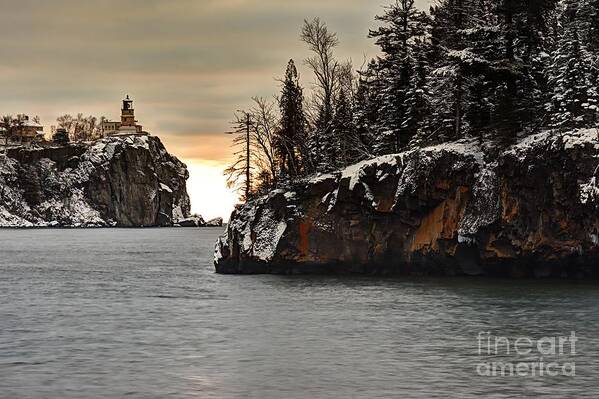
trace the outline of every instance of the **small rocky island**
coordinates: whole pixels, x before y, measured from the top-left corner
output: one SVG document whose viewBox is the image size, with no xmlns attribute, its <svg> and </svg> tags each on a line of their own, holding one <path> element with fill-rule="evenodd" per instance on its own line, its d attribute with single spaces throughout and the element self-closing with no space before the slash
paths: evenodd
<svg viewBox="0 0 599 399">
<path fill-rule="evenodd" d="M 298 182 L 289 190 L 275 190 L 240 207 L 233 213 L 225 235 L 216 243 L 215 264 L 218 273 L 351 273 L 384 274 L 535 276 L 576 277 L 596 276 L 599 263 L 599 144 L 597 129 L 584 129 L 562 134 L 550 131 L 530 136 L 502 150 L 489 143 L 481 145 L 476 139 L 462 140 L 421 148 L 415 148 L 399 154 L 375 158 L 349 167 L 337 173 L 321 175 Z"/>
<path fill-rule="evenodd" d="M 0 227 L 95 227 L 116 226 L 120 227 L 171 226 L 182 220 L 190 217 L 190 202 L 186 188 L 186 182 L 189 176 L 186 165 L 168 152 L 158 137 L 132 134 L 109 136 L 96 141 L 41 147 L 19 147 L 10 149 L 0 163 Z"/>
</svg>

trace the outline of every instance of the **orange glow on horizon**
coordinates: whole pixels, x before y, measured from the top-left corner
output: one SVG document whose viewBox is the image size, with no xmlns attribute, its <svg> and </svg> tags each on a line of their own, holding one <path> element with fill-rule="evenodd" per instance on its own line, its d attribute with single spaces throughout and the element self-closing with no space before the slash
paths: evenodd
<svg viewBox="0 0 599 399">
<path fill-rule="evenodd" d="M 207 221 L 213 218 L 221 217 L 227 222 L 235 204 L 239 203 L 237 194 L 232 190 L 227 188 L 226 181 L 223 171 L 226 167 L 224 164 L 214 161 L 196 160 L 189 161 L 183 160 L 187 164 L 190 175 L 187 185 L 187 189 L 191 200 L 191 209 L 193 213 L 199 214 Z"/>
</svg>

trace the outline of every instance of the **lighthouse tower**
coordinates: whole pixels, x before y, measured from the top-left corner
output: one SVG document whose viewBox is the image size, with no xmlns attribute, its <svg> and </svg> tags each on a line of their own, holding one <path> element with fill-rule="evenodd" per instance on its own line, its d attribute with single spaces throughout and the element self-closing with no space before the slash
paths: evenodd
<svg viewBox="0 0 599 399">
<path fill-rule="evenodd" d="M 104 136 L 123 135 L 148 135 L 148 133 L 143 131 L 143 127 L 136 122 L 134 112 L 133 101 L 128 94 L 122 102 L 121 115 L 121 122 L 116 121 L 104 120 L 101 124 L 102 132 Z"/>
<path fill-rule="evenodd" d="M 133 105 L 133 100 L 130 99 L 128 94 L 123 101 L 121 112 L 121 122 L 119 130 L 119 134 L 131 134 L 138 133 L 138 130 L 140 130 L 136 124 Z"/>
<path fill-rule="evenodd" d="M 125 127 L 130 126 L 128 127 L 135 126 L 136 121 L 135 120 L 133 104 L 133 100 L 130 99 L 128 94 L 123 102 L 121 117 L 121 126 Z"/>
</svg>

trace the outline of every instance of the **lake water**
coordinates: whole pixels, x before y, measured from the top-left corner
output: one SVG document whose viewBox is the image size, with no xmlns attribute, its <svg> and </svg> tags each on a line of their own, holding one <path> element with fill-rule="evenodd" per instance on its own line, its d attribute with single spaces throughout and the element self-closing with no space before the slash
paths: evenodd
<svg viewBox="0 0 599 399">
<path fill-rule="evenodd" d="M 599 290 L 595 284 L 584 282 L 538 282 L 467 279 L 383 278 L 279 276 L 216 276 L 212 264 L 213 243 L 222 229 L 105 229 L 97 230 L 0 230 L 0 398 L 347 398 L 419 397 L 424 398 L 532 397 L 563 398 L 599 397 Z M 540 356 L 535 352 L 527 356 L 498 352 L 498 356 L 480 356 L 478 334 L 483 330 L 495 336 L 541 338 L 577 334 L 576 354 L 548 355 L 543 360 L 575 364 L 575 376 L 480 376 L 480 362 L 533 360 Z"/>
</svg>

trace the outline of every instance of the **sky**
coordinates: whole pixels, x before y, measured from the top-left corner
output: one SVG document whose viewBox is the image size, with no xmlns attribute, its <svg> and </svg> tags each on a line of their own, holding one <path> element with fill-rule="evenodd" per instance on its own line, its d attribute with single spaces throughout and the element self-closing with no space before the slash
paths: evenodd
<svg viewBox="0 0 599 399">
<path fill-rule="evenodd" d="M 223 170 L 232 159 L 231 136 L 225 135 L 235 110 L 249 107 L 252 96 L 273 97 L 279 90 L 277 79 L 283 75 L 288 59 L 293 58 L 300 67 L 301 82 L 308 89 L 314 79 L 301 63 L 310 54 L 298 38 L 303 19 L 320 16 L 338 36 L 341 42 L 336 55 L 341 59 L 351 59 L 357 68 L 378 52 L 367 35 L 374 22 L 374 17 L 390 0 L 38 0 L 0 0 L 0 115 L 21 113 L 39 115 L 48 132 L 58 116 L 65 113 L 103 116 L 118 120 L 122 98 L 128 94 L 134 99 L 137 120 L 152 134 L 160 137 L 169 151 L 187 164 L 191 175 L 188 185 L 193 210 L 208 219 L 219 216 L 227 219 L 237 199 L 236 194 L 226 188 Z M 428 0 L 416 0 L 418 6 L 424 6 Z"/>
</svg>

